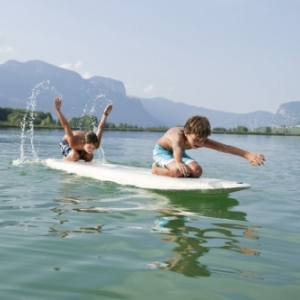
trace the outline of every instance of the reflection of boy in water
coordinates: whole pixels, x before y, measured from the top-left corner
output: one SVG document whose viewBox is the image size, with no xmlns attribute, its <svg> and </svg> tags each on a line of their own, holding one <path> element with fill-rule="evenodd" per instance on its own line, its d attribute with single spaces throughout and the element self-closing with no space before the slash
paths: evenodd
<svg viewBox="0 0 300 300">
<path fill-rule="evenodd" d="M 94 150 L 98 149 L 100 145 L 103 129 L 106 122 L 107 117 L 112 109 L 112 104 L 107 105 L 104 111 L 96 133 L 92 132 L 86 133 L 82 131 L 72 131 L 70 126 L 60 109 L 62 104 L 62 100 L 56 97 L 54 101 L 56 111 L 58 115 L 61 124 L 65 131 L 65 135 L 60 143 L 60 146 L 65 160 L 72 161 L 77 161 L 81 159 L 87 161 L 92 161 L 93 155 Z"/>
<path fill-rule="evenodd" d="M 214 238 L 216 232 L 227 238 L 230 241 L 219 247 L 221 249 L 226 249 L 235 251 L 244 254 L 254 256 L 258 256 L 260 253 L 247 247 L 241 247 L 236 244 L 240 243 L 237 239 L 238 236 L 233 233 L 230 229 L 244 230 L 243 237 L 252 239 L 256 239 L 258 238 L 254 235 L 255 229 L 234 224 L 222 224 L 227 228 L 209 228 L 203 230 L 185 225 L 186 217 L 184 216 L 160 216 L 156 225 L 163 227 L 159 232 L 167 233 L 163 241 L 174 242 L 179 245 L 172 250 L 176 256 L 165 260 L 165 264 L 157 264 L 162 269 L 169 270 L 180 273 L 186 276 L 194 277 L 199 276 L 210 276 L 211 272 L 208 266 L 202 265 L 199 260 L 199 258 L 209 252 L 210 246 L 204 247 L 200 244 L 206 244 L 209 239 Z M 158 230 L 159 226 L 152 228 Z M 210 236 L 208 233 L 214 233 Z"/>
<path fill-rule="evenodd" d="M 175 242 L 179 245 L 172 250 L 176 254 L 175 257 L 169 258 L 165 260 L 165 264 L 161 265 L 157 264 L 161 269 L 170 270 L 190 277 L 203 276 L 210 276 L 210 272 L 206 266 L 199 263 L 199 258 L 209 251 L 209 249 L 202 246 L 198 239 L 194 237 L 189 237 L 188 234 L 187 227 L 185 226 L 186 216 L 166 216 L 162 217 L 158 217 L 156 226 L 152 229 L 158 230 L 164 233 L 169 233 L 164 237 L 163 241 L 171 242 Z M 159 230 L 159 224 L 161 228 L 163 226 L 162 230 Z M 196 231 L 198 229 L 194 228 L 192 229 Z"/>
</svg>

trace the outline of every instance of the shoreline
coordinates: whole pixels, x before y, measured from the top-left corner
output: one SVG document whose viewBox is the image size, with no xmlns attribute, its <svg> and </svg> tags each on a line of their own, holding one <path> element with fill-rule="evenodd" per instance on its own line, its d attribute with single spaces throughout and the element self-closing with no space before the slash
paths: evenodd
<svg viewBox="0 0 300 300">
<path fill-rule="evenodd" d="M 253 135 L 274 136 L 300 136 L 300 132 L 298 133 L 278 132 L 274 133 L 268 132 L 269 133 L 263 132 L 238 132 L 227 130 L 229 131 L 216 131 L 212 130 L 212 134 L 228 134 L 233 135 L 231 134 L 242 135 Z M 169 129 L 149 128 L 104 128 L 105 131 L 110 131 L 143 132 L 164 132 Z M 58 126 L 57 127 L 47 126 L 42 126 L 36 125 L 33 130 L 45 130 L 49 131 L 56 130 L 63 131 L 63 128 Z M 0 126 L 0 130 L 3 129 L 17 129 L 19 128 L 21 130 L 20 126 L 10 125 L 5 125 L 1 124 Z M 80 128 L 72 128 L 72 130 L 80 130 Z"/>
</svg>

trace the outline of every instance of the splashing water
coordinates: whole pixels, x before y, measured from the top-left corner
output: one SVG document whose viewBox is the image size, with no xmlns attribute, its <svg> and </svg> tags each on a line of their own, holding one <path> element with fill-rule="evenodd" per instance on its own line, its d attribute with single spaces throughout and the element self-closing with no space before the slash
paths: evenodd
<svg viewBox="0 0 300 300">
<path fill-rule="evenodd" d="M 102 103 L 101 99 L 106 100 L 105 102 L 110 101 L 106 98 L 105 94 L 100 94 L 88 100 L 84 108 L 82 115 L 82 117 L 86 116 L 86 115 L 90 117 L 90 124 L 85 124 L 92 128 L 93 128 L 94 133 L 97 129 L 97 118 L 93 118 L 95 115 L 97 104 Z M 85 130 L 88 128 L 84 128 L 84 125 L 81 118 L 79 125 L 80 130 Z M 86 92 L 89 93 L 89 90 Z M 100 108 L 102 105 L 100 104 Z M 100 103 L 99 100 L 99 98 L 100 99 Z"/>
<path fill-rule="evenodd" d="M 36 97 L 39 93 L 39 90 L 35 91 L 33 88 L 31 96 L 29 97 L 29 101 L 27 107 L 26 106 L 26 111 L 23 117 L 23 119 L 20 125 L 21 129 L 21 134 L 20 139 L 21 137 L 20 150 L 20 160 L 24 162 L 25 155 L 24 150 L 24 146 L 26 138 L 26 125 L 28 122 L 29 128 L 28 132 L 30 137 L 31 152 L 33 156 L 33 159 L 36 160 L 37 158 L 37 154 L 36 154 L 33 142 L 34 132 L 34 113 L 36 105 Z"/>
<path fill-rule="evenodd" d="M 36 85 L 31 91 L 25 112 L 22 120 L 20 125 L 21 129 L 20 140 L 21 140 L 20 145 L 20 159 L 14 163 L 21 164 L 27 161 L 38 161 L 39 159 L 34 146 L 34 123 L 35 117 L 34 115 L 38 96 L 44 92 L 49 90 L 57 95 L 58 94 L 61 96 L 54 88 L 50 86 L 50 82 L 51 81 L 47 80 Z M 28 160 L 25 154 L 25 148 L 26 144 L 27 136 L 29 136 L 29 154 L 30 156 Z M 26 130 L 27 126 L 29 129 Z"/>
</svg>

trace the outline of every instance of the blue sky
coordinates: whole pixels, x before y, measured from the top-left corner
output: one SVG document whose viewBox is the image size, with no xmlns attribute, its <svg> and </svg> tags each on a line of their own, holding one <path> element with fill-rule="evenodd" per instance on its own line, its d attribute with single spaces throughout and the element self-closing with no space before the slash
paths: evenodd
<svg viewBox="0 0 300 300">
<path fill-rule="evenodd" d="M 128 95 L 147 98 L 156 97 L 164 97 L 176 102 L 181 102 L 211 109 L 240 113 L 262 110 L 275 113 L 282 103 L 300 100 L 300 0 L 294 0 L 53 0 L 0 0 L 0 64 L 12 59 L 24 62 L 37 59 L 78 72 L 84 77 L 99 76 L 107 77 L 122 81 L 125 85 Z"/>
</svg>

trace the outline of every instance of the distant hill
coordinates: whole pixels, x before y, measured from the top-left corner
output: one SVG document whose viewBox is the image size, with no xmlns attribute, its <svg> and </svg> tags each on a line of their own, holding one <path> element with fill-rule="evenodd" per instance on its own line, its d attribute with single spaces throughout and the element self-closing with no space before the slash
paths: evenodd
<svg viewBox="0 0 300 300">
<path fill-rule="evenodd" d="M 124 84 L 120 81 L 108 78 L 97 76 L 85 80 L 76 72 L 57 67 L 38 60 L 23 63 L 11 60 L 0 65 L 0 107 L 26 108 L 30 99 L 36 99 L 36 109 L 42 111 L 50 113 L 56 118 L 53 102 L 55 96 L 62 95 L 63 103 L 62 109 L 67 118 L 79 117 L 86 113 L 91 113 L 99 118 L 104 108 L 109 102 L 113 102 L 114 107 L 108 121 L 117 125 L 121 123 L 143 127 L 150 127 L 183 125 L 188 117 L 197 114 L 206 115 L 210 120 L 212 127 L 233 128 L 239 126 L 244 126 L 248 128 L 254 128 L 270 126 L 293 125 L 300 123 L 300 101 L 282 104 L 275 115 L 269 112 L 259 111 L 242 114 L 224 112 L 172 101 L 164 98 L 153 98 L 149 99 L 127 96 Z"/>
<path fill-rule="evenodd" d="M 273 126 L 283 126 L 300 125 L 300 101 L 295 101 L 293 102 L 285 103 L 281 105 L 280 106 L 277 112 L 273 118 L 271 124 Z"/>
<path fill-rule="evenodd" d="M 16 61 L 8 61 L 0 66 L 0 107 L 22 108 L 26 108 L 29 98 L 36 98 L 36 109 L 46 112 L 50 112 L 56 118 L 53 101 L 55 96 L 61 94 L 63 101 L 62 110 L 68 118 L 81 116 L 85 113 L 91 112 L 100 118 L 104 108 L 109 102 L 113 102 L 114 107 L 108 121 L 116 124 L 123 123 L 146 127 L 165 125 L 160 120 L 156 119 L 144 108 L 139 100 L 131 97 L 126 96 L 125 88 L 122 82 L 115 80 L 98 76 L 93 77 L 89 79 L 83 79 L 78 73 L 64 69 L 39 61 L 30 61 L 25 63 L 21 63 Z M 37 84 L 41 84 L 39 88 L 33 89 Z M 49 82 L 49 84 L 42 84 L 43 82 Z M 35 97 L 36 93 L 40 93 Z"/>
<path fill-rule="evenodd" d="M 169 127 L 179 125 L 184 125 L 184 124 L 188 117 L 198 114 L 200 115 L 204 115 L 209 118 L 212 127 L 216 127 L 233 128 L 239 126 L 245 126 L 249 128 L 254 128 L 268 126 L 274 116 L 272 113 L 260 111 L 244 114 L 231 113 L 208 109 L 201 107 L 193 106 L 182 103 L 178 103 L 162 98 L 153 98 L 151 99 L 141 99 L 143 106 L 156 118 L 164 121 Z"/>
</svg>

